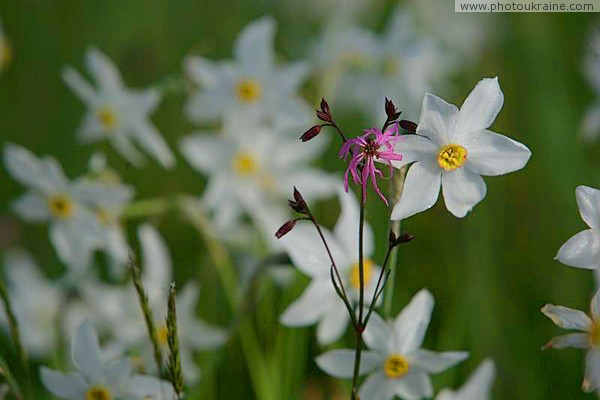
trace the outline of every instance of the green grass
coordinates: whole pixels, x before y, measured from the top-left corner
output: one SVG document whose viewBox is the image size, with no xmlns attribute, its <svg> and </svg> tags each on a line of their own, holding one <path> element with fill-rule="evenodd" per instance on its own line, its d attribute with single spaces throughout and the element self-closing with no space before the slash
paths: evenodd
<svg viewBox="0 0 600 400">
<path fill-rule="evenodd" d="M 488 196 L 466 219 L 455 219 L 439 204 L 430 211 L 411 218 L 403 226 L 418 238 L 401 249 L 393 309 L 396 313 L 420 287 L 428 287 L 438 300 L 426 346 L 438 350 L 468 349 L 472 359 L 457 368 L 435 378 L 436 385 L 460 385 L 480 361 L 491 355 L 497 362 L 499 374 L 494 390 L 497 399 L 591 399 L 580 390 L 584 361 L 583 352 L 575 350 L 540 352 L 539 347 L 561 331 L 538 311 L 546 301 L 585 309 L 593 290 L 593 273 L 564 266 L 552 259 L 561 243 L 584 227 L 577 212 L 574 190 L 578 184 L 600 186 L 598 146 L 584 147 L 576 138 L 583 111 L 594 100 L 580 73 L 586 35 L 592 22 L 589 14 L 495 14 L 504 24 L 494 33 L 498 44 L 486 49 L 480 62 L 461 78 L 455 96 L 446 100 L 458 105 L 481 77 L 499 75 L 506 103 L 493 128 L 527 144 L 534 154 L 526 169 L 507 176 L 488 179 Z M 14 49 L 14 61 L 0 77 L 0 131 L 2 142 L 16 142 L 40 154 L 54 154 L 72 177 L 82 173 L 93 149 L 104 149 L 126 182 L 136 186 L 138 198 L 157 197 L 169 192 L 200 193 L 204 183 L 179 156 L 178 170 L 169 173 L 152 164 L 142 170 L 128 169 L 107 145 L 85 146 L 74 143 L 74 132 L 83 115 L 83 106 L 59 79 L 60 66 L 69 63 L 81 70 L 85 47 L 95 44 L 117 62 L 130 86 L 147 86 L 181 74 L 182 58 L 191 52 L 218 58 L 229 56 L 232 42 L 242 26 L 257 16 L 283 9 L 272 2 L 219 1 L 209 2 L 143 0 L 128 1 L 48 2 L 25 0 L 0 4 L 0 14 Z M 332 384 L 317 371 L 311 357 L 319 352 L 311 329 L 289 329 L 277 324 L 277 315 L 302 291 L 304 279 L 287 291 L 263 281 L 254 321 L 272 373 L 270 382 L 277 399 L 299 399 L 309 380 L 330 391 Z M 206 320 L 226 325 L 231 316 L 210 258 L 196 233 L 174 213 L 153 219 L 169 241 L 179 282 L 199 277 L 203 288 L 199 310 Z M 239 342 L 235 340 L 220 353 L 200 355 L 205 374 L 203 382 L 189 397 L 208 399 L 253 398 L 251 382 Z M 181 137 L 194 129 L 182 116 L 183 95 L 169 94 L 153 119 L 173 149 Z M 47 240 L 45 227 L 22 224 L 14 243 L 29 248 L 52 275 L 60 273 L 60 267 Z M 382 258 L 388 221 L 380 204 L 368 206 L 367 215 L 379 239 L 378 256 Z M 290 28 L 299 39 L 293 39 L 283 26 L 277 42 L 286 50 L 308 39 L 313 28 L 297 23 Z M 22 190 L 4 173 L 0 173 L 0 212 L 9 214 L 9 202 Z M 326 204 L 321 212 L 330 225 L 335 221 L 335 204 Z M 333 158 L 325 163 L 328 169 L 342 170 L 342 164 Z M 350 129 L 361 129 L 350 117 L 342 123 Z M 133 223 L 128 232 L 133 239 Z"/>
</svg>

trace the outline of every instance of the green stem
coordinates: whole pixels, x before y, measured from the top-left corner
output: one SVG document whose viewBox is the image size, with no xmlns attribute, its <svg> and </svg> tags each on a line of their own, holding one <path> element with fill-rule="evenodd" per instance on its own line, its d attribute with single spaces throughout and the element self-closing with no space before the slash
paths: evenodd
<svg viewBox="0 0 600 400">
<path fill-rule="evenodd" d="M 152 216 L 165 214 L 176 206 L 176 204 L 172 198 L 156 198 L 154 199 L 148 199 L 138 200 L 130 204 L 123 212 L 121 216 L 122 219 L 128 219 Z"/>
<path fill-rule="evenodd" d="M 351 400 L 359 400 L 358 391 L 358 384 L 360 372 L 360 368 L 362 349 L 362 336 L 364 329 L 363 323 L 364 293 L 364 265 L 363 242 L 365 216 L 364 187 L 361 191 L 361 195 L 359 227 L 359 282 L 360 286 L 359 293 L 359 315 L 357 323 L 355 327 L 356 337 L 356 342 L 354 368 L 351 396 Z"/>
<path fill-rule="evenodd" d="M 385 319 L 391 318 L 391 315 L 396 277 L 396 273 L 398 261 L 398 250 L 399 246 L 397 246 L 391 250 L 389 267 L 390 273 L 388 280 L 387 286 L 385 289 L 384 296 L 383 315 Z M 392 196 L 391 199 L 395 205 L 400 199 L 404 188 L 404 184 L 406 176 L 406 166 L 404 166 L 396 173 L 390 183 L 390 192 Z M 398 238 L 400 234 L 401 221 L 390 221 L 390 229 Z"/>
</svg>

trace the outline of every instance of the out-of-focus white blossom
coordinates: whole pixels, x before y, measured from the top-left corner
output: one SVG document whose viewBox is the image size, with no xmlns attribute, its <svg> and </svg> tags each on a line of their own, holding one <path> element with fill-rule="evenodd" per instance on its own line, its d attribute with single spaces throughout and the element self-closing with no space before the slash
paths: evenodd
<svg viewBox="0 0 600 400">
<path fill-rule="evenodd" d="M 84 322 L 79 326 L 72 342 L 72 359 L 78 371 L 66 374 L 44 367 L 40 371 L 42 382 L 48 391 L 59 398 L 68 400 L 97 399 L 141 400 L 161 398 L 174 398 L 173 389 L 169 383 L 150 376 L 133 374 L 131 368 L 131 361 L 127 359 L 121 359 L 110 362 L 103 361 L 103 357 L 97 332 L 92 324 L 88 322 Z"/>
<path fill-rule="evenodd" d="M 585 312 L 562 306 L 547 304 L 541 309 L 542 313 L 552 320 L 553 323 L 564 329 L 574 330 L 578 332 L 552 338 L 544 347 L 547 349 L 562 349 L 570 347 L 588 349 L 586 357 L 586 365 L 585 376 L 582 385 L 582 389 L 587 392 L 594 391 L 600 387 L 600 289 L 591 300 L 589 317 Z"/>
<path fill-rule="evenodd" d="M 483 362 L 480 365 L 465 384 L 460 389 L 456 390 L 444 389 L 436 396 L 436 400 L 489 400 L 491 397 L 491 390 L 496 374 L 496 369 L 494 363 L 491 359 L 488 359 Z"/>
<path fill-rule="evenodd" d="M 156 89 L 135 90 L 127 88 L 124 84 L 120 73 L 114 63 L 98 49 L 91 47 L 86 54 L 86 65 L 97 85 L 95 89 L 73 68 L 68 66 L 63 69 L 62 76 L 66 83 L 87 106 L 87 112 L 78 130 L 78 138 L 85 143 L 94 142 L 105 139 L 109 141 L 120 154 L 134 165 L 140 166 L 144 162 L 144 157 L 133 145 L 133 141 L 166 168 L 172 168 L 175 164 L 175 159 L 170 149 L 159 132 L 150 120 L 150 115 L 159 105 L 161 98 L 160 92 Z"/>
<path fill-rule="evenodd" d="M 402 197 L 393 209 L 391 219 L 396 220 L 403 219 L 428 209 L 436 203 L 441 187 L 447 209 L 457 217 L 462 218 L 485 197 L 487 189 L 482 176 L 496 176 L 506 174 L 524 168 L 532 153 L 526 146 L 507 137 L 488 130 L 494 121 L 503 104 L 504 98 L 497 78 L 480 80 L 460 109 L 431 94 L 427 94 L 423 101 L 423 107 L 416 134 L 405 136 L 405 140 L 399 141 L 396 146 L 396 152 L 403 156 L 402 161 L 391 161 L 396 169 L 413 162 L 407 174 Z"/>
<path fill-rule="evenodd" d="M 593 104 L 589 107 L 584 116 L 581 129 L 581 135 L 584 140 L 588 142 L 596 141 L 600 135 L 600 27 L 595 27 L 588 40 L 588 47 L 583 66 L 584 74 L 590 85 L 595 92 L 596 98 Z"/>
<path fill-rule="evenodd" d="M 197 133 L 183 139 L 180 144 L 180 149 L 184 156 L 194 169 L 209 176 L 209 181 L 203 195 L 203 204 L 214 213 L 215 225 L 220 232 L 227 232 L 239 224 L 244 214 L 250 216 L 256 226 L 260 227 L 265 234 L 266 240 L 273 241 L 273 234 L 288 214 L 287 209 L 283 207 L 283 203 L 295 185 L 309 199 L 320 198 L 332 194 L 336 180 L 329 174 L 308 165 L 322 150 L 324 141 L 313 141 L 299 146 L 297 139 L 286 136 L 244 118 L 231 116 L 226 122 L 222 134 L 207 133 Z"/>
<path fill-rule="evenodd" d="M 310 120 L 310 109 L 307 104 L 298 94 L 301 85 L 306 78 L 309 71 L 308 65 L 302 61 L 286 65 L 278 65 L 275 60 L 276 56 L 273 49 L 276 24 L 274 18 L 264 17 L 245 27 L 239 35 L 234 44 L 234 60 L 214 61 L 193 55 L 186 60 L 185 67 L 190 78 L 201 87 L 188 99 L 185 109 L 188 118 L 196 124 L 225 120 L 232 115 L 242 115 L 259 119 L 263 123 L 272 124 L 277 127 L 285 127 Z M 247 131 L 239 134 L 248 135 Z"/>
<path fill-rule="evenodd" d="M 314 227 L 307 223 L 298 225 L 290 232 L 280 239 L 285 250 L 289 255 L 294 265 L 302 272 L 311 278 L 311 282 L 300 298 L 290 305 L 282 315 L 280 319 L 284 325 L 295 327 L 317 324 L 317 338 L 321 344 L 329 344 L 340 338 L 346 330 L 350 318 L 346 307 L 335 291 L 331 278 L 331 262 L 322 242 Z M 341 186 L 338 190 L 341 207 L 341 213 L 333 232 L 323 229 L 323 233 L 334 258 L 349 299 L 354 305 L 358 302 L 360 286 L 358 255 L 359 219 L 359 205 L 353 194 L 346 194 Z M 363 238 L 365 301 L 368 306 L 373 295 L 381 269 L 371 258 L 375 250 L 373 233 L 370 226 L 366 224 Z"/>
<path fill-rule="evenodd" d="M 32 357 L 41 358 L 52 354 L 57 344 L 60 311 L 66 297 L 59 287 L 49 281 L 42 273 L 30 254 L 23 251 L 15 250 L 5 254 L 3 258 L 4 269 L 8 286 L 8 293 L 11 300 L 12 307 L 18 323 L 23 344 L 27 351 Z M 0 308 L 0 322 L 4 328 L 8 329 L 6 317 L 3 308 Z"/>
<path fill-rule="evenodd" d="M 360 375 L 370 374 L 362 385 L 359 393 L 361 399 L 391 400 L 396 397 L 416 400 L 433 397 L 433 386 L 429 375 L 442 372 L 468 358 L 468 352 L 435 352 L 421 348 L 431 317 L 434 304 L 433 295 L 424 289 L 415 295 L 409 304 L 405 307 L 394 321 L 386 322 L 378 314 L 373 313 L 364 333 L 363 337 L 368 349 L 362 352 Z M 317 365 L 327 373 L 335 377 L 345 379 L 352 378 L 353 374 L 355 350 L 342 349 L 329 351 L 316 358 Z"/>
</svg>

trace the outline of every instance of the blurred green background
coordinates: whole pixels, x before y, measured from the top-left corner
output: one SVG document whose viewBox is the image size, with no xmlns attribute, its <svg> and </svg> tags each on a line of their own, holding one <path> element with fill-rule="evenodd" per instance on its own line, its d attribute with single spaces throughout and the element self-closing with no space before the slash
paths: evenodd
<svg viewBox="0 0 600 400">
<path fill-rule="evenodd" d="M 423 286 L 431 290 L 438 301 L 425 347 L 438 350 L 466 349 L 472 353 L 469 361 L 433 379 L 437 387 L 460 385 L 484 357 L 492 356 L 498 365 L 495 399 L 592 399 L 580 390 L 585 353 L 575 350 L 540 352 L 540 347 L 553 336 L 564 333 L 538 311 L 547 302 L 586 309 L 594 288 L 593 272 L 565 267 L 552 259 L 561 244 L 585 226 L 578 215 L 574 192 L 579 183 L 599 187 L 600 146 L 582 145 L 576 136 L 584 110 L 595 98 L 580 74 L 586 39 L 594 22 L 595 14 L 494 14 L 498 27 L 491 36 L 496 43 L 485 50 L 481 59 L 461 76 L 450 102 L 459 105 L 480 78 L 499 75 L 506 103 L 493 128 L 526 144 L 534 153 L 526 169 L 510 175 L 488 179 L 488 196 L 467 218 L 459 220 L 451 216 L 440 203 L 432 210 L 409 219 L 402 227 L 418 238 L 401 250 L 394 308 L 396 312 Z M 2 142 L 16 142 L 39 154 L 55 154 L 71 177 L 83 173 L 92 150 L 103 148 L 126 182 L 137 187 L 137 198 L 157 197 L 170 192 L 200 193 L 205 183 L 179 156 L 179 167 L 171 173 L 151 163 L 143 170 L 130 169 L 107 145 L 81 146 L 74 141 L 75 131 L 83 115 L 84 107 L 59 78 L 60 67 L 68 63 L 81 70 L 86 46 L 96 45 L 117 62 L 129 86 L 140 87 L 166 82 L 181 75 L 183 57 L 191 52 L 214 58 L 230 57 L 232 42 L 245 24 L 266 13 L 280 17 L 276 46 L 283 58 L 300 43 L 318 34 L 314 24 L 305 24 L 283 13 L 287 2 L 261 1 L 204 1 L 116 0 L 79 2 L 21 0 L 0 2 L 0 16 L 13 49 L 13 61 L 0 76 L 0 130 Z M 272 368 L 272 382 L 282 399 L 329 398 L 333 382 L 316 369 L 311 357 L 319 352 L 310 329 L 289 329 L 278 325 L 276 316 L 302 291 L 305 280 L 285 292 L 264 281 L 254 322 Z M 227 325 L 231 317 L 212 265 L 197 234 L 176 215 L 166 215 L 153 220 L 170 243 L 178 282 L 198 277 L 203 285 L 199 312 L 208 321 Z M 248 368 L 236 339 L 219 354 L 202 354 L 199 358 L 205 372 L 202 384 L 188 397 L 208 399 L 254 399 Z M 4 240 L 28 248 L 51 275 L 61 271 L 46 235 L 46 227 L 21 224 Z M 168 93 L 153 120 L 174 150 L 180 138 L 194 129 L 182 116 L 183 93 Z M 10 202 L 23 190 L 2 171 L 0 175 L 0 201 L 5 230 Z M 385 243 L 387 218 L 382 205 L 374 204 L 367 211 L 380 243 Z M 325 204 L 321 212 L 330 227 L 336 220 L 336 204 Z M 324 167 L 341 171 L 343 166 L 332 149 Z M 364 128 L 353 117 L 342 121 L 348 131 Z M 377 5 L 382 24 L 391 1 Z M 135 222 L 128 227 L 133 240 Z M 385 246 L 378 246 L 380 258 Z"/>
</svg>

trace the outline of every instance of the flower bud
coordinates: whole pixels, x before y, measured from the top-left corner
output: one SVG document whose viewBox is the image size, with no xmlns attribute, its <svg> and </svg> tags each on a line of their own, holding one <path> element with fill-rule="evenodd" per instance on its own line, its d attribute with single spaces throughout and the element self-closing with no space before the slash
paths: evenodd
<svg viewBox="0 0 600 400">
<path fill-rule="evenodd" d="M 320 104 L 321 110 L 322 111 L 327 114 L 330 115 L 331 115 L 330 108 L 328 103 L 323 97 Z"/>
<path fill-rule="evenodd" d="M 385 100 L 385 111 L 388 118 L 389 119 L 393 120 L 395 115 L 397 112 L 396 106 L 394 104 L 392 100 L 391 100 L 386 97 Z"/>
<path fill-rule="evenodd" d="M 411 234 L 405 233 L 400 234 L 397 238 L 394 232 L 390 230 L 389 239 L 389 244 L 390 248 L 392 248 L 397 246 L 401 244 L 407 243 L 414 239 L 415 236 Z"/>
<path fill-rule="evenodd" d="M 279 239 L 288 233 L 294 228 L 296 224 L 296 220 L 290 220 L 286 222 L 276 231 L 275 236 L 278 240 Z"/>
<path fill-rule="evenodd" d="M 305 201 L 300 193 L 297 189 L 298 188 L 294 187 L 294 200 L 288 200 L 289 205 L 294 211 L 298 213 L 307 215 L 308 213 L 308 207 Z"/>
<path fill-rule="evenodd" d="M 399 123 L 402 128 L 407 131 L 413 133 L 415 133 L 417 128 L 417 124 L 414 122 L 407 120 L 401 120 Z"/>
<path fill-rule="evenodd" d="M 331 115 L 325 112 L 317 110 L 316 112 L 318 119 L 319 119 L 325 122 L 331 122 L 332 120 Z"/>
<path fill-rule="evenodd" d="M 319 125 L 315 125 L 306 131 L 300 138 L 301 142 L 306 142 L 314 138 L 315 137 L 319 134 L 321 130 L 321 126 Z"/>
</svg>

